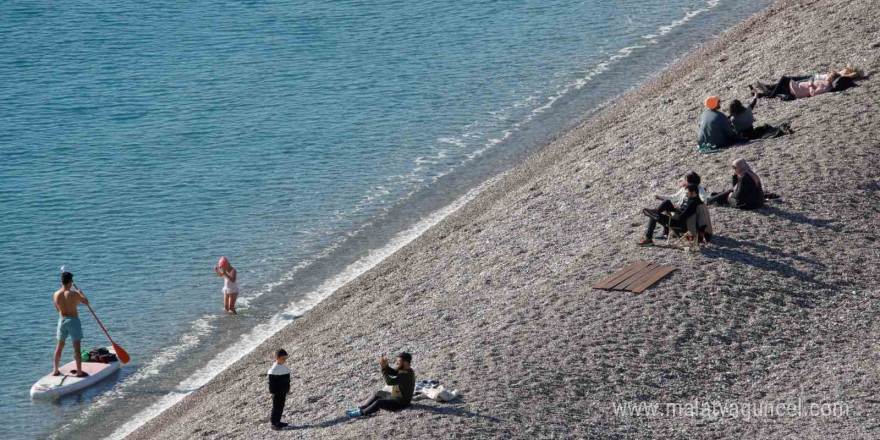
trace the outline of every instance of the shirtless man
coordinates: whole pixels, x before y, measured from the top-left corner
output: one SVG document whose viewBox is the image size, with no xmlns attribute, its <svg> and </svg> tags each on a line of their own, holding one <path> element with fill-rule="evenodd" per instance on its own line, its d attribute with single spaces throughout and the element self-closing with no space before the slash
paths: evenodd
<svg viewBox="0 0 880 440">
<path fill-rule="evenodd" d="M 57 328 L 57 346 L 55 351 L 53 376 L 60 376 L 59 364 L 66 339 L 69 335 L 73 342 L 74 352 L 74 359 L 76 366 L 76 377 L 83 377 L 89 375 L 82 371 L 81 360 L 81 345 L 82 333 L 81 324 L 78 317 L 77 308 L 78 302 L 88 304 L 88 300 L 73 282 L 73 274 L 65 271 L 61 275 L 62 288 L 54 293 L 54 303 L 60 315 Z"/>
</svg>

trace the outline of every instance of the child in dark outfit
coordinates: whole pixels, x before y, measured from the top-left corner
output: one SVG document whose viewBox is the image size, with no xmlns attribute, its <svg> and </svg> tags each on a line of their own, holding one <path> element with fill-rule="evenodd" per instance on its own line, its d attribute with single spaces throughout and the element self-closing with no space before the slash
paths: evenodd
<svg viewBox="0 0 880 440">
<path fill-rule="evenodd" d="M 284 349 L 279 349 L 276 353 L 275 358 L 275 362 L 268 372 L 269 391 L 272 398 L 273 403 L 270 421 L 273 429 L 278 430 L 289 425 L 280 421 L 285 404 L 286 396 L 291 395 L 290 388 L 290 368 L 286 365 L 288 354 Z"/>
</svg>

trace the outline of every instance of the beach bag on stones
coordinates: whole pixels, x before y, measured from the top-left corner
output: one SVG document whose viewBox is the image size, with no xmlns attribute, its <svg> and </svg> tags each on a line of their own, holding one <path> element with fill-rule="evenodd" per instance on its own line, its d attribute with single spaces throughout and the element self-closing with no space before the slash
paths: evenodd
<svg viewBox="0 0 880 440">
<path fill-rule="evenodd" d="M 450 391 L 445 389 L 441 384 L 437 386 L 423 389 L 423 392 L 427 397 L 433 400 L 440 402 L 448 402 L 454 400 L 458 397 L 457 394 L 457 390 Z"/>
</svg>

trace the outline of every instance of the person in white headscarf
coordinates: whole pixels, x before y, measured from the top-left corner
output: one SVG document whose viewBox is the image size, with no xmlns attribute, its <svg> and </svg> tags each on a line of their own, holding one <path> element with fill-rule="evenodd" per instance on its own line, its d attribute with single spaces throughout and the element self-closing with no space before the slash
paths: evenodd
<svg viewBox="0 0 880 440">
<path fill-rule="evenodd" d="M 763 206 L 765 200 L 765 196 L 762 184 L 760 179 L 753 171 L 745 159 L 739 158 L 733 162 L 733 174 L 732 179 L 733 189 L 719 193 L 713 193 L 709 199 L 708 204 L 730 205 L 740 209 L 755 209 Z"/>
</svg>

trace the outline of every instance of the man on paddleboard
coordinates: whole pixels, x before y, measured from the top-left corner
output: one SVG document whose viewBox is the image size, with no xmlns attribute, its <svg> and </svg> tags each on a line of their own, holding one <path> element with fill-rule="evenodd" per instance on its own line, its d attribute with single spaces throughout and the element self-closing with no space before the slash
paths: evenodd
<svg viewBox="0 0 880 440">
<path fill-rule="evenodd" d="M 80 302 L 88 305 L 88 301 L 81 291 L 73 283 L 73 274 L 65 271 L 61 276 L 62 288 L 54 293 L 54 304 L 60 315 L 57 328 L 57 346 L 55 351 L 53 376 L 58 376 L 62 374 L 59 370 L 59 364 L 66 339 L 70 337 L 73 343 L 74 351 L 74 359 L 76 366 L 76 377 L 84 377 L 89 375 L 82 370 L 81 359 L 81 348 L 82 330 L 80 321 L 78 317 L 77 307 Z"/>
</svg>

